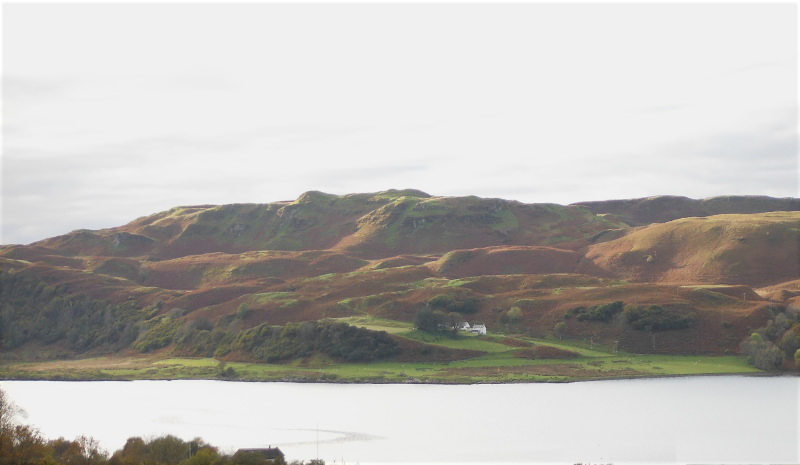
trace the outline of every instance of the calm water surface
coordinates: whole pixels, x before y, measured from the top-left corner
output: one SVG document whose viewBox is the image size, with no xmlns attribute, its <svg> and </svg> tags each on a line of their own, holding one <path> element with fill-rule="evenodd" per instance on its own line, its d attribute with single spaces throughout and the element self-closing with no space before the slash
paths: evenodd
<svg viewBox="0 0 800 465">
<path fill-rule="evenodd" d="M 220 381 L 49 382 L 39 381 L 0 381 L 0 386 L 27 414 L 24 422 L 39 428 L 46 438 L 92 436 L 110 451 L 118 450 L 130 436 L 153 437 L 169 433 L 187 439 L 199 437 L 229 453 L 239 448 L 279 446 L 290 460 L 324 459 L 328 463 L 570 463 L 800 463 L 799 432 L 800 379 L 796 378 L 696 377 L 690 378 L 588 382 L 581 383 L 448 386 L 438 385 L 358 385 L 224 382 Z"/>
</svg>

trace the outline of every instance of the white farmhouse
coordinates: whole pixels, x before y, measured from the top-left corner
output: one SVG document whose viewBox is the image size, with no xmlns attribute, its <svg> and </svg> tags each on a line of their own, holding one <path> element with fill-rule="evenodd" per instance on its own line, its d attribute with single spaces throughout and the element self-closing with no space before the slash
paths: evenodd
<svg viewBox="0 0 800 465">
<path fill-rule="evenodd" d="M 476 324 L 471 327 L 471 331 L 480 335 L 486 335 L 487 333 L 486 326 L 482 324 Z"/>
</svg>

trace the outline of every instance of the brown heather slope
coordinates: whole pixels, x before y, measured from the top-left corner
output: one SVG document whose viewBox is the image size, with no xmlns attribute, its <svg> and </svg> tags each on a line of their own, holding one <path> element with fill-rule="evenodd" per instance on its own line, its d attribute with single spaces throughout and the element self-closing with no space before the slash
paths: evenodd
<svg viewBox="0 0 800 465">
<path fill-rule="evenodd" d="M 306 192 L 293 202 L 180 207 L 139 219 L 123 226 L 95 231 L 80 230 L 25 246 L 4 247 L 1 254 L 15 258 L 30 259 L 51 255 L 68 257 L 89 256 L 125 257 L 146 257 L 150 260 L 160 260 L 218 252 L 232 254 L 263 250 L 286 251 L 317 250 L 338 250 L 357 257 L 375 259 L 407 254 L 440 254 L 456 249 L 506 245 L 541 245 L 574 248 L 589 244 L 587 239 L 609 229 L 618 228 L 625 225 L 597 216 L 586 208 L 551 204 L 524 204 L 513 201 L 473 197 L 434 197 L 419 191 L 407 189 L 365 194 L 332 195 L 319 192 Z"/>
<path fill-rule="evenodd" d="M 453 250 L 493 246 L 538 245 L 548 246 L 557 244 L 563 248 L 576 248 L 588 244 L 588 238 L 607 230 L 620 227 L 620 223 L 600 217 L 581 207 L 568 207 L 552 204 L 527 204 L 499 199 L 487 199 L 475 197 L 431 197 L 425 198 L 402 196 L 359 218 L 354 233 L 343 238 L 334 247 L 362 257 L 373 259 L 402 254 L 441 254 Z"/>
<path fill-rule="evenodd" d="M 590 246 L 586 253 L 587 259 L 599 267 L 624 279 L 641 282 L 744 284 L 749 286 L 762 287 L 796 279 L 800 274 L 800 212 L 774 212 L 748 215 L 720 215 L 702 218 L 688 218 L 632 229 L 622 238 Z"/>
<path fill-rule="evenodd" d="M 800 211 L 800 199 L 792 198 L 775 198 L 763 196 L 721 196 L 698 200 L 680 196 L 654 196 L 645 198 L 621 200 L 615 200 L 580 202 L 572 205 L 585 207 L 597 214 L 609 215 L 631 226 L 638 226 L 656 223 L 662 223 L 681 218 L 710 216 L 722 214 L 751 214 L 778 211 Z"/>
<path fill-rule="evenodd" d="M 367 264 L 367 261 L 332 251 L 260 251 L 237 254 L 211 253 L 182 257 L 174 259 L 143 263 L 140 272 L 141 282 L 146 285 L 174 289 L 195 289 L 246 282 L 274 282 L 274 278 L 283 279 L 295 277 L 305 277 L 353 271 Z"/>
<path fill-rule="evenodd" d="M 529 246 L 515 246 L 513 247 L 492 247 L 463 250 L 455 250 L 447 253 L 431 265 L 434 270 L 444 276 L 451 277 L 460 277 L 490 275 L 574 273 L 583 256 L 580 252 L 549 247 Z M 593 268 L 589 265 L 582 265 L 582 271 L 586 274 L 597 276 L 612 276 L 599 268 Z"/>
<path fill-rule="evenodd" d="M 613 216 L 635 222 L 712 211 L 711 207 L 749 210 L 793 203 L 796 199 L 729 198 L 701 201 L 663 197 L 624 202 L 607 216 L 593 213 L 597 206 L 562 206 L 470 197 L 436 197 L 414 190 L 393 190 L 368 194 L 332 195 L 309 191 L 295 201 L 258 204 L 180 207 L 136 220 L 126 225 L 97 231 L 80 230 L 25 246 L 0 246 L 0 277 L 23 271 L 74 296 L 82 294 L 114 303 L 134 301 L 141 307 L 153 306 L 148 325 L 166 316 L 187 325 L 197 321 L 224 329 L 362 315 L 412 321 L 417 311 L 444 297 L 451 299 L 471 323 L 486 323 L 492 332 L 502 329 L 504 311 L 519 306 L 523 316 L 516 329 L 531 335 L 553 335 L 555 324 L 566 321 L 566 337 L 613 344 L 634 352 L 683 353 L 734 353 L 741 339 L 768 320 L 770 303 L 800 308 L 799 212 L 733 214 L 685 218 L 630 229 Z M 659 305 L 693 321 L 687 329 L 659 331 L 654 345 L 651 332 L 633 329 L 622 322 L 580 321 L 564 316 L 577 306 L 590 307 L 617 301 L 636 306 Z M 0 278 L 0 312 L 4 299 Z"/>
<path fill-rule="evenodd" d="M 761 288 L 757 290 L 759 295 L 765 298 L 773 301 L 782 302 L 796 297 L 800 297 L 800 279 L 789 281 L 775 285 Z"/>
</svg>

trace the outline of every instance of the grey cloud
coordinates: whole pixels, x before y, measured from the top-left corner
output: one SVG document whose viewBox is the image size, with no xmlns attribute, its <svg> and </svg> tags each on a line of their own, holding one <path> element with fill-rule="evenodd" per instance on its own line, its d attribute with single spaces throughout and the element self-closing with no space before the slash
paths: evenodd
<svg viewBox="0 0 800 465">
<path fill-rule="evenodd" d="M 191 157 L 201 153 L 231 153 L 235 150 L 251 145 L 267 142 L 272 143 L 275 148 L 286 148 L 299 144 L 318 142 L 349 135 L 362 130 L 360 127 L 312 125 L 285 125 L 281 126 L 267 126 L 248 130 L 208 136 L 187 136 L 179 134 L 165 134 L 157 136 L 134 139 L 122 142 L 92 147 L 92 152 L 126 156 L 137 154 L 157 154 L 161 156 L 166 153 Z"/>
<path fill-rule="evenodd" d="M 17 100 L 31 98 L 50 98 L 54 95 L 62 93 L 73 88 L 76 84 L 74 80 L 69 78 L 53 78 L 13 76 L 6 76 L 3 76 L 3 96 L 4 100 L 13 102 Z"/>
<path fill-rule="evenodd" d="M 782 62 L 778 61 L 767 61 L 761 62 L 753 63 L 743 66 L 731 69 L 726 71 L 722 73 L 722 75 L 735 74 L 747 72 L 760 69 L 771 68 L 777 67 L 782 65 Z"/>
<path fill-rule="evenodd" d="M 236 137 L 185 136 L 176 134 L 162 134 L 162 135 L 132 139 L 124 141 L 93 146 L 88 149 L 94 156 L 117 157 L 122 159 L 135 158 L 148 158 L 163 159 L 164 156 L 191 157 L 201 153 L 217 153 L 234 150 L 243 144 L 242 140 Z"/>
<path fill-rule="evenodd" d="M 744 194 L 782 196 L 797 196 L 797 135 L 791 132 L 770 132 L 755 128 L 683 141 L 657 150 L 649 157 L 640 160 L 634 171 L 641 171 L 649 166 L 664 173 L 662 184 L 675 186 L 674 194 L 704 196 L 715 195 Z"/>
</svg>

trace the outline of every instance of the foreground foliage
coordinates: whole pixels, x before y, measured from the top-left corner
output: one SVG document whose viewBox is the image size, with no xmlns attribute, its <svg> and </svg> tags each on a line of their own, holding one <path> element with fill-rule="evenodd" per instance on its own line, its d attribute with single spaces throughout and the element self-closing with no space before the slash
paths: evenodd
<svg viewBox="0 0 800 465">
<path fill-rule="evenodd" d="M 111 454 L 101 449 L 97 441 L 89 437 L 82 436 L 72 440 L 61 438 L 50 440 L 44 438 L 38 430 L 27 425 L 17 423 L 16 418 L 21 412 L 8 398 L 4 391 L 0 390 L 0 465 L 248 465 L 287 464 L 281 456 L 272 461 L 257 453 L 241 450 L 233 454 L 226 454 L 199 438 L 188 441 L 169 435 L 146 440 L 139 437 L 130 437 L 123 447 Z M 310 460 L 307 465 L 324 465 L 324 460 Z M 294 460 L 289 465 L 303 465 L 307 462 Z"/>
</svg>

